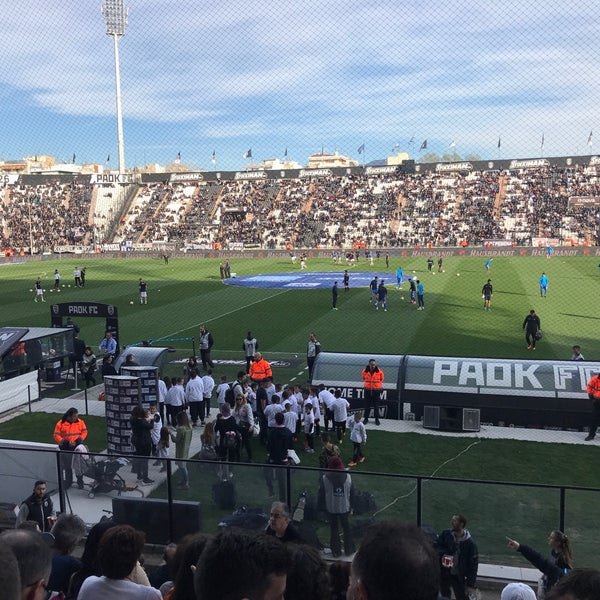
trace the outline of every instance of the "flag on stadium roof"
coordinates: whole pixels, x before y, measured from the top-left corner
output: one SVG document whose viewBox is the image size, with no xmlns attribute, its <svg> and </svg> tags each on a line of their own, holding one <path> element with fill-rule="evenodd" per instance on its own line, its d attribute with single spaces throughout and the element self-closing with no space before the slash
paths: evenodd
<svg viewBox="0 0 600 600">
<path fill-rule="evenodd" d="M 393 146 L 392 151 L 393 152 L 399 149 L 399 144 L 397 143 Z"/>
<path fill-rule="evenodd" d="M 76 156 L 74 152 L 72 159 L 72 163 L 75 164 L 76 162 Z"/>
<path fill-rule="evenodd" d="M 252 158 L 252 150 L 251 147 L 248 151 L 243 154 L 243 158 L 245 159 Z"/>
<path fill-rule="evenodd" d="M 456 142 L 453 140 L 449 145 L 450 148 L 452 148 L 456 147 Z"/>
<path fill-rule="evenodd" d="M 409 141 L 409 142 L 407 143 L 412 144 L 416 141 L 415 140 L 414 134 Z"/>
<path fill-rule="evenodd" d="M 423 151 L 423 150 L 427 149 L 427 140 L 424 140 L 421 145 L 419 151 Z"/>
<path fill-rule="evenodd" d="M 499 136 L 497 147 L 500 148 L 501 148 L 501 137 Z"/>
<path fill-rule="evenodd" d="M 216 164 L 216 154 L 214 149 L 211 157 L 211 161 L 213 165 Z"/>
<path fill-rule="evenodd" d="M 108 154 L 107 157 L 106 162 L 109 163 L 110 161 L 110 154 Z"/>
<path fill-rule="evenodd" d="M 180 164 L 181 160 L 181 154 L 179 151 L 175 160 L 176 165 L 177 164 Z"/>
<path fill-rule="evenodd" d="M 286 157 L 288 156 L 288 149 L 287 147 L 285 148 L 284 157 Z"/>
<path fill-rule="evenodd" d="M 541 149 L 543 149 L 544 148 L 545 136 L 543 132 L 541 140 Z"/>
<path fill-rule="evenodd" d="M 358 152 L 358 154 L 362 154 L 364 152 L 365 148 L 365 144 L 364 143 L 360 145 L 357 150 Z"/>
<path fill-rule="evenodd" d="M 590 135 L 589 133 L 587 144 L 590 146 L 592 146 L 593 131 L 590 131 Z"/>
</svg>

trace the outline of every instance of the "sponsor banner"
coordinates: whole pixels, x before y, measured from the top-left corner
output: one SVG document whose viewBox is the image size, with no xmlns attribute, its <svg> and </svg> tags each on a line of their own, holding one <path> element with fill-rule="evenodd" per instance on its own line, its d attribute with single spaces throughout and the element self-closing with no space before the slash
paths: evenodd
<svg viewBox="0 0 600 600">
<path fill-rule="evenodd" d="M 66 253 L 81 254 L 87 252 L 93 252 L 94 250 L 92 246 L 87 246 L 65 245 L 58 245 L 53 247 L 53 253 Z"/>
<path fill-rule="evenodd" d="M 508 246 L 512 246 L 513 242 L 509 239 L 486 239 L 484 240 L 483 241 L 483 245 L 486 246 L 499 247 Z"/>
<path fill-rule="evenodd" d="M 595 166 L 600 165 L 600 156 L 593 156 L 590 158 L 589 165 L 590 166 Z"/>
<path fill-rule="evenodd" d="M 593 206 L 600 205 L 600 197 L 596 196 L 570 196 L 568 202 L 568 207 L 575 206 Z"/>
<path fill-rule="evenodd" d="M 190 250 L 211 250 L 213 249 L 213 245 L 209 243 L 187 243 L 183 246 L 182 251 L 186 252 Z"/>
<path fill-rule="evenodd" d="M 334 175 L 331 169 L 302 169 L 299 173 L 299 178 L 322 177 L 330 177 Z"/>
<path fill-rule="evenodd" d="M 234 178 L 236 180 L 252 180 L 267 179 L 267 171 L 249 171 L 247 172 L 236 172 Z"/>
<path fill-rule="evenodd" d="M 510 161 L 509 168 L 512 169 L 521 169 L 534 168 L 547 167 L 551 165 L 548 159 L 528 159 L 526 160 L 514 160 Z"/>
<path fill-rule="evenodd" d="M 192 173 L 185 173 L 170 173 L 169 181 L 172 183 L 190 181 L 200 181 L 204 179 L 204 175 L 198 172 Z"/>
<path fill-rule="evenodd" d="M 473 170 L 473 164 L 469 162 L 460 162 L 456 163 L 437 163 L 435 170 L 438 172 L 444 172 L 465 171 L 469 171 Z"/>
<path fill-rule="evenodd" d="M 600 371 L 600 363 L 563 361 L 548 361 L 491 359 L 408 356 L 404 387 L 406 391 L 422 391 L 438 393 L 452 393 L 476 395 L 501 395 L 514 397 L 519 396 L 526 398 L 536 397 L 553 399 L 564 398 L 583 399 L 587 398 L 586 388 L 588 380 L 596 373 Z"/>
<path fill-rule="evenodd" d="M 227 247 L 231 250 L 240 251 L 244 250 L 244 243 L 242 242 L 229 242 Z"/>
<path fill-rule="evenodd" d="M 398 165 L 388 165 L 390 166 L 366 167 L 365 170 L 365 174 L 367 177 L 385 174 L 395 174 L 398 169 Z"/>
<path fill-rule="evenodd" d="M 97 174 L 92 174 L 90 177 L 90 184 L 129 184 L 135 182 L 135 175 L 128 173 L 99 173 Z"/>
</svg>

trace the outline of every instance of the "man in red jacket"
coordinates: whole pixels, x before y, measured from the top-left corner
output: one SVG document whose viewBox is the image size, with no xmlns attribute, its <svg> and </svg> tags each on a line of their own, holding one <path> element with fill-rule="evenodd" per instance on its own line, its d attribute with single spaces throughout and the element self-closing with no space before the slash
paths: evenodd
<svg viewBox="0 0 600 600">
<path fill-rule="evenodd" d="M 368 364 L 362 372 L 362 378 L 364 383 L 366 407 L 364 415 L 364 424 L 368 423 L 368 419 L 372 407 L 374 414 L 375 424 L 380 426 L 379 413 L 379 402 L 384 380 L 384 373 L 377 365 L 375 359 L 370 359 Z"/>
</svg>

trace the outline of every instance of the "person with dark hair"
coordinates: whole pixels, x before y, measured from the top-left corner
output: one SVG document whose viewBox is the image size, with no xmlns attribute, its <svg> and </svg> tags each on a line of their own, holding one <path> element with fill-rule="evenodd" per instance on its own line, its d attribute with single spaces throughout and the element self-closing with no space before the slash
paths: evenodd
<svg viewBox="0 0 600 600">
<path fill-rule="evenodd" d="M 350 582 L 346 597 L 349 600 L 437 600 L 440 576 L 436 552 L 430 542 L 415 524 L 406 522 L 381 522 L 368 528 L 359 549 L 353 559 L 351 569 Z"/>
<path fill-rule="evenodd" d="M 454 514 L 451 520 L 451 528 L 441 532 L 437 540 L 436 545 L 440 559 L 440 591 L 443 596 L 451 597 L 451 587 L 454 592 L 456 600 L 467 600 L 473 591 L 476 583 L 479 557 L 477 547 L 470 533 L 466 528 L 467 520 L 462 514 Z"/>
<path fill-rule="evenodd" d="M 0 536 L 0 547 L 9 547 L 17 561 L 20 581 L 20 599 L 25 600 L 44 600 L 47 596 L 47 584 L 51 569 L 51 551 L 44 539 L 39 533 L 22 529 L 6 530 Z M 5 595 L 6 590 L 1 587 L 2 597 L 10 597 Z M 2 571 L 7 570 L 7 566 L 2 562 Z"/>
<path fill-rule="evenodd" d="M 600 597 L 600 570 L 589 569 L 575 569 L 571 571 L 556 584 L 545 600 L 598 600 Z"/>
<path fill-rule="evenodd" d="M 535 567 L 542 572 L 543 576 L 538 586 L 538 596 L 544 597 L 557 581 L 569 572 L 573 567 L 572 551 L 569 538 L 566 534 L 559 530 L 554 530 L 549 533 L 548 544 L 551 549 L 551 555 L 549 559 L 544 557 L 530 547 L 520 543 L 513 539 L 506 537 L 508 547 L 520 553 Z"/>
<path fill-rule="evenodd" d="M 0 590 L 2 590 L 2 598 L 5 600 L 21 600 L 21 583 L 19 571 L 19 566 L 16 558 L 11 548 L 6 543 L 0 542 L 0 563 L 2 567 L 0 570 Z"/>
<path fill-rule="evenodd" d="M 267 535 L 271 535 L 285 543 L 289 542 L 300 543 L 304 542 L 303 538 L 291 521 L 290 509 L 285 502 L 275 501 L 271 506 L 269 522 L 265 531 Z"/>
<path fill-rule="evenodd" d="M 311 381 L 315 362 L 317 357 L 321 350 L 321 345 L 317 338 L 315 333 L 311 332 L 309 336 L 309 340 L 307 346 L 307 357 L 308 377 Z"/>
<path fill-rule="evenodd" d="M 84 377 L 86 388 L 96 385 L 96 380 L 94 374 L 97 368 L 97 360 L 90 346 L 86 346 L 80 362 L 81 367 L 81 371 Z"/>
<path fill-rule="evenodd" d="M 242 343 L 242 348 L 244 351 L 246 363 L 246 373 L 249 373 L 251 364 L 253 362 L 254 356 L 259 347 L 257 339 L 253 336 L 251 331 L 248 331 L 247 335 L 244 339 Z"/>
<path fill-rule="evenodd" d="M 328 513 L 330 526 L 330 548 L 334 558 L 341 556 L 340 523 L 343 531 L 344 551 L 347 556 L 354 554 L 354 546 L 349 521 L 349 515 L 351 507 L 350 500 L 352 481 L 350 474 L 345 470 L 342 460 L 334 455 L 329 461 L 327 466 L 328 470 L 322 477 L 326 512 Z"/>
<path fill-rule="evenodd" d="M 165 600 L 195 600 L 194 579 L 194 568 L 207 544 L 212 540 L 213 536 L 205 533 L 195 533 L 184 537 L 177 545 L 176 556 L 174 560 L 178 567 L 174 577 L 172 590 L 165 595 Z"/>
<path fill-rule="evenodd" d="M 204 387 L 202 379 L 195 369 L 189 369 L 189 379 L 184 389 L 185 391 L 185 400 L 189 407 L 193 427 L 197 426 L 198 420 L 202 421 L 204 418 Z"/>
<path fill-rule="evenodd" d="M 73 514 L 61 514 L 51 530 L 54 540 L 51 548 L 53 552 L 52 561 L 52 567 L 48 582 L 48 588 L 55 592 L 61 592 L 65 594 L 68 590 L 70 579 L 73 574 L 81 568 L 81 561 L 73 556 L 72 553 L 76 546 L 85 535 L 86 531 L 85 524 L 81 518 Z"/>
<path fill-rule="evenodd" d="M 267 461 L 268 465 L 277 466 L 287 466 L 289 462 L 288 459 L 288 449 L 293 449 L 293 436 L 289 429 L 284 426 L 284 416 L 282 412 L 275 413 L 275 427 L 269 428 L 267 439 Z M 286 497 L 286 478 L 285 469 L 281 468 L 272 469 L 267 467 L 265 473 L 269 495 L 273 496 L 273 479 L 277 479 L 278 486 L 279 500 L 284 501 Z"/>
<path fill-rule="evenodd" d="M 105 355 L 102 362 L 101 372 L 103 378 L 107 376 L 114 376 L 118 374 L 113 364 L 114 359 L 114 355 Z"/>
<path fill-rule="evenodd" d="M 102 576 L 91 575 L 85 580 L 80 589 L 78 597 L 83 600 L 104 600 L 108 598 L 119 598 L 123 600 L 163 600 L 160 592 L 152 587 L 135 583 L 127 578 L 135 567 L 143 549 L 145 540 L 144 534 L 127 525 L 116 525 L 105 532 L 100 541 L 98 549 L 98 559 Z"/>
<path fill-rule="evenodd" d="M 43 480 L 39 480 L 34 483 L 33 492 L 30 496 L 23 501 L 19 509 L 16 521 L 16 527 L 27 520 L 36 521 L 40 532 L 45 532 L 50 531 L 52 525 L 51 521 L 54 514 L 54 510 L 53 503 L 47 491 L 47 483 Z"/>
<path fill-rule="evenodd" d="M 81 558 L 81 567 L 77 572 L 72 575 L 66 597 L 67 600 L 76 600 L 83 582 L 90 576 L 94 575 L 98 577 L 102 575 L 98 558 L 98 550 L 101 538 L 110 528 L 117 526 L 116 522 L 106 519 L 94 525 L 89 531 Z"/>
<path fill-rule="evenodd" d="M 535 310 L 531 309 L 529 314 L 525 317 L 522 328 L 525 332 L 525 337 L 528 350 L 536 350 L 536 343 L 541 327 L 540 319 L 535 312 Z"/>
<path fill-rule="evenodd" d="M 219 437 L 219 442 L 217 448 L 218 457 L 222 464 L 220 470 L 221 478 L 225 480 L 233 476 L 228 467 L 227 462 L 239 462 L 242 437 L 229 403 L 225 401 L 220 408 L 221 418 L 217 420 L 215 427 L 215 432 Z"/>
<path fill-rule="evenodd" d="M 326 469 L 330 458 L 334 456 L 341 457 L 341 453 L 339 447 L 331 442 L 331 438 L 329 432 L 322 432 L 320 436 L 321 441 L 322 445 L 322 449 L 318 457 L 319 463 L 319 467 L 322 469 Z"/>
<path fill-rule="evenodd" d="M 328 568 L 326 563 L 321 557 L 319 550 L 306 544 L 294 543 L 286 546 L 291 559 L 291 567 L 287 575 L 286 588 L 284 596 L 285 600 L 331 600 L 331 595 Z"/>
<path fill-rule="evenodd" d="M 150 417 L 150 413 L 139 404 L 132 409 L 130 418 L 131 432 L 131 441 L 134 448 L 134 453 L 136 457 L 134 463 L 137 475 L 137 481 L 138 485 L 146 485 L 155 482 L 148 477 L 148 461 L 152 451 L 152 441 L 151 432 L 154 426 L 154 422 Z"/>
<path fill-rule="evenodd" d="M 184 411 L 180 411 L 175 418 L 176 424 L 176 428 L 174 434 L 171 430 L 170 435 L 171 439 L 175 444 L 177 463 L 181 477 L 178 487 L 182 489 L 189 489 L 189 474 L 187 466 L 187 460 L 189 456 L 189 452 L 192 436 L 192 430 L 187 413 Z"/>
<path fill-rule="evenodd" d="M 56 424 L 53 436 L 63 454 L 61 457 L 61 467 L 63 471 L 63 479 L 65 487 L 68 488 L 73 484 L 72 453 L 76 446 L 83 443 L 87 436 L 88 431 L 84 421 L 78 417 L 78 411 L 74 406 L 67 410 L 63 416 Z M 81 484 L 84 483 L 81 476 Z M 80 482 L 78 477 L 78 483 Z"/>
<path fill-rule="evenodd" d="M 194 578 L 194 584 L 197 600 L 237 600 L 243 598 L 250 598 L 258 600 L 281 600 L 284 596 L 287 574 L 291 567 L 291 561 L 286 546 L 272 536 L 235 529 L 226 528 L 215 536 L 207 545 L 198 562 Z"/>
<path fill-rule="evenodd" d="M 199 333 L 199 345 L 201 362 L 204 369 L 214 368 L 214 364 L 211 358 L 211 350 L 214 344 L 214 339 L 212 335 L 205 326 L 201 326 Z"/>
<path fill-rule="evenodd" d="M 135 359 L 135 356 L 130 353 L 126 355 L 125 362 L 122 366 L 127 367 L 135 367 L 140 366 Z"/>
<path fill-rule="evenodd" d="M 384 373 L 377 365 L 375 359 L 370 359 L 366 367 L 362 372 L 362 377 L 364 384 L 366 407 L 364 415 L 364 423 L 367 425 L 371 409 L 373 409 L 375 421 L 375 425 L 380 425 L 379 414 L 379 402 L 384 380 Z"/>
<path fill-rule="evenodd" d="M 337 305 L 338 297 L 338 283 L 339 282 L 335 281 L 332 287 L 332 310 L 338 311 Z"/>
<path fill-rule="evenodd" d="M 484 310 L 489 311 L 491 307 L 491 300 L 493 296 L 493 287 L 490 279 L 489 278 L 482 288 L 482 299 L 484 299 L 484 303 L 483 308 Z"/>
</svg>

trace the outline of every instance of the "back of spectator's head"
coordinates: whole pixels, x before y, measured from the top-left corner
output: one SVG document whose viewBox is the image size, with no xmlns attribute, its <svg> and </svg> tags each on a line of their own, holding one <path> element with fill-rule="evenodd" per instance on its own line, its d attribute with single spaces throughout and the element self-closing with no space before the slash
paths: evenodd
<svg viewBox="0 0 600 600">
<path fill-rule="evenodd" d="M 4 542 L 0 542 L 0 565 L 3 565 L 0 569 L 0 589 L 2 598 L 6 600 L 20 600 L 21 596 L 21 586 L 18 562 L 11 548 Z"/>
<path fill-rule="evenodd" d="M 279 412 L 275 414 L 275 419 L 276 425 L 280 426 L 283 425 L 284 421 L 284 416 L 282 412 Z"/>
<path fill-rule="evenodd" d="M 100 541 L 98 551 L 98 558 L 102 575 L 110 579 L 124 579 L 133 569 L 142 552 L 145 540 L 145 535 L 128 525 L 118 525 L 105 532 Z"/>
<path fill-rule="evenodd" d="M 328 569 L 326 564 L 322 559 L 318 549 L 304 544 L 288 544 L 286 547 L 290 555 L 292 565 L 287 576 L 285 595 L 285 600 L 327 600 L 331 598 Z"/>
<path fill-rule="evenodd" d="M 0 536 L 0 544 L 7 546 L 11 549 L 17 561 L 21 585 L 21 598 L 29 600 L 42 600 L 45 595 L 45 589 L 51 570 L 51 550 L 40 534 L 32 531 L 15 529 L 3 532 Z"/>
<path fill-rule="evenodd" d="M 556 583 L 546 597 L 546 600 L 598 600 L 600 597 L 600 571 L 593 569 L 574 569 Z"/>
<path fill-rule="evenodd" d="M 529 586 L 520 582 L 515 582 L 507 585 L 503 588 L 501 595 L 501 600 L 536 600 L 536 595 L 533 589 Z"/>
<path fill-rule="evenodd" d="M 185 600 L 194 597 L 194 572 L 193 568 L 197 563 L 204 549 L 213 536 L 205 533 L 194 533 L 186 536 L 178 542 L 173 561 L 177 566 L 173 577 L 174 585 L 174 590 L 169 600 Z"/>
<path fill-rule="evenodd" d="M 81 518 L 76 515 L 70 514 L 61 514 L 56 522 L 52 527 L 51 532 L 54 537 L 53 547 L 61 553 L 66 554 L 71 553 L 74 548 L 85 535 L 86 531 L 85 524 Z"/>
<path fill-rule="evenodd" d="M 415 524 L 406 522 L 383 522 L 369 528 L 358 551 L 353 559 L 349 592 L 349 597 L 364 600 L 395 600 L 399 598 L 403 600 L 437 600 L 439 585 L 439 561 L 438 556 L 431 543 Z"/>
<path fill-rule="evenodd" d="M 103 520 L 93 526 L 90 530 L 87 537 L 81 559 L 84 568 L 89 569 L 91 573 L 98 575 L 100 574 L 100 569 L 98 561 L 98 550 L 101 539 L 107 530 L 116 526 L 116 524 L 111 520 Z"/>
<path fill-rule="evenodd" d="M 237 600 L 243 598 L 262 599 L 267 592 L 278 598 L 282 596 L 286 586 L 286 576 L 290 566 L 289 555 L 283 543 L 271 536 L 238 530 L 227 529 L 219 532 L 207 546 L 202 554 L 198 563 L 194 579 L 197 600 Z"/>
</svg>

